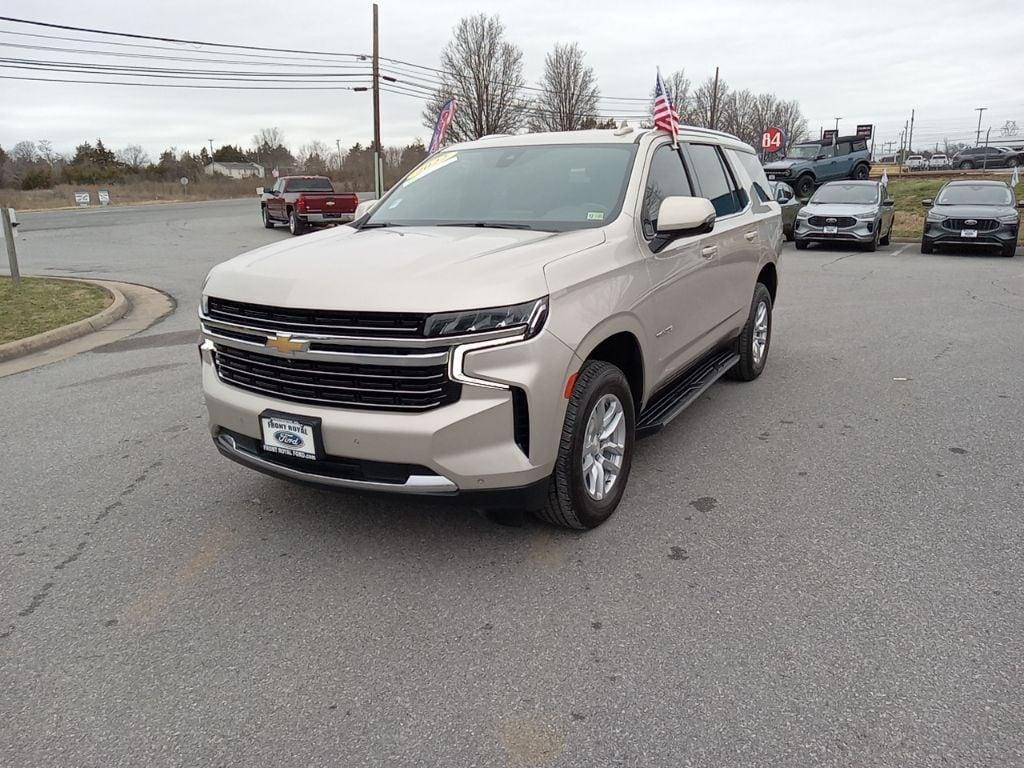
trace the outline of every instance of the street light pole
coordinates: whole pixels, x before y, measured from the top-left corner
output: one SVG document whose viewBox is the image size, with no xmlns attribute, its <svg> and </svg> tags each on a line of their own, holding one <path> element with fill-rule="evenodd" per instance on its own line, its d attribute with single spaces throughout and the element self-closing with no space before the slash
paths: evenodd
<svg viewBox="0 0 1024 768">
<path fill-rule="evenodd" d="M 839 122 L 842 118 L 843 117 L 835 117 L 835 134 L 838 138 L 838 132 Z"/>
<path fill-rule="evenodd" d="M 338 161 L 337 159 L 338 169 L 340 173 L 342 157 L 341 159 L 340 139 L 336 139 L 337 155 Z"/>
<path fill-rule="evenodd" d="M 214 140 L 213 138 L 209 138 L 208 140 L 210 145 L 210 158 L 211 164 L 213 163 L 213 159 L 214 151 L 213 144 Z"/>
<path fill-rule="evenodd" d="M 975 108 L 979 112 L 978 125 L 976 137 L 976 146 L 980 145 L 980 136 L 982 117 L 982 113 L 988 109 L 987 107 Z"/>
</svg>

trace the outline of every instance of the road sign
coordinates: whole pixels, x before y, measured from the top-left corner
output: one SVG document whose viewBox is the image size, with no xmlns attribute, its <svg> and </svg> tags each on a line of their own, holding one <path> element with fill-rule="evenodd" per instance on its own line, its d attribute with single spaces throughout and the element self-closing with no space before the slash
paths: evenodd
<svg viewBox="0 0 1024 768">
<path fill-rule="evenodd" d="M 873 124 L 858 124 L 856 130 L 856 134 L 858 138 L 871 139 L 873 136 Z"/>
<path fill-rule="evenodd" d="M 74 195 L 77 206 L 83 207 L 87 206 L 91 204 L 91 194 L 87 191 L 82 192 L 75 192 Z"/>
<path fill-rule="evenodd" d="M 822 132 L 822 142 L 826 142 L 830 143 L 836 139 L 838 135 L 837 131 L 833 129 L 829 129 Z"/>
<path fill-rule="evenodd" d="M 103 206 L 109 205 L 110 201 L 110 194 L 108 190 L 98 190 L 98 197 L 99 203 Z"/>
<path fill-rule="evenodd" d="M 778 152 L 783 148 L 784 140 L 783 132 L 778 127 L 770 127 L 763 132 L 761 145 L 763 150 L 767 152 Z"/>
<path fill-rule="evenodd" d="M 186 187 L 189 183 L 189 179 L 186 177 L 181 177 L 180 180 L 180 184 L 184 187 Z"/>
</svg>

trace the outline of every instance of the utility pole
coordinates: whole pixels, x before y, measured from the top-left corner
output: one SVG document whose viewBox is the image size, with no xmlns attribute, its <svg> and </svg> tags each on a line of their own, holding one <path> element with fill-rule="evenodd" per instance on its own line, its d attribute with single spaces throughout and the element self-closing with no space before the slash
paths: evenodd
<svg viewBox="0 0 1024 768">
<path fill-rule="evenodd" d="M 13 285 L 18 285 L 20 282 L 20 273 L 17 260 L 15 242 L 12 222 L 9 210 L 6 206 L 0 205 L 0 226 L 3 230 Z"/>
<path fill-rule="evenodd" d="M 342 163 L 342 159 L 340 145 L 340 139 L 336 139 L 338 171 L 340 172 L 341 167 Z"/>
<path fill-rule="evenodd" d="M 987 161 L 988 155 L 987 151 L 989 144 L 990 137 L 991 131 L 991 127 L 989 127 L 986 133 L 986 137 L 985 146 L 986 151 L 983 156 L 983 170 L 987 170 Z"/>
<path fill-rule="evenodd" d="M 982 113 L 988 109 L 987 107 L 981 107 L 974 110 L 979 112 L 978 125 L 976 137 L 976 146 L 980 145 L 980 137 L 982 117 Z"/>
<path fill-rule="evenodd" d="M 838 138 L 839 121 L 843 118 L 841 117 L 836 117 L 834 118 L 835 122 L 835 134 Z"/>
<path fill-rule="evenodd" d="M 377 199 L 381 199 L 383 188 L 380 130 L 379 44 L 378 23 L 378 3 L 373 3 L 372 42 L 372 73 L 374 140 L 373 152 L 375 192 Z"/>
<path fill-rule="evenodd" d="M 713 88 L 712 100 L 710 114 L 710 128 L 715 131 L 717 124 L 718 99 L 719 67 L 716 66 Z"/>
<path fill-rule="evenodd" d="M 210 161 L 212 165 L 214 158 L 213 137 L 208 139 L 210 146 Z"/>
<path fill-rule="evenodd" d="M 913 151 L 912 145 L 913 135 L 913 131 L 915 118 L 915 114 L 916 110 L 912 108 L 912 115 L 911 115 L 909 131 L 908 150 L 912 153 Z"/>
</svg>

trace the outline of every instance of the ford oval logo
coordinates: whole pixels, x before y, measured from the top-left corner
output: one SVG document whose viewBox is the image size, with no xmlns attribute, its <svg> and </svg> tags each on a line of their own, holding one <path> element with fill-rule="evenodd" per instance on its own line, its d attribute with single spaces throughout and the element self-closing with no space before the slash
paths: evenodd
<svg viewBox="0 0 1024 768">
<path fill-rule="evenodd" d="M 834 224 L 838 222 L 836 218 L 826 218 L 826 223 L 830 224 Z"/>
<path fill-rule="evenodd" d="M 285 445 L 296 447 L 300 447 L 304 445 L 304 439 L 299 435 L 292 432 L 281 430 L 279 430 L 274 432 L 273 436 L 275 440 Z"/>
<path fill-rule="evenodd" d="M 965 225 L 975 225 L 977 224 L 977 220 L 973 219 L 969 219 L 965 220 Z"/>
</svg>

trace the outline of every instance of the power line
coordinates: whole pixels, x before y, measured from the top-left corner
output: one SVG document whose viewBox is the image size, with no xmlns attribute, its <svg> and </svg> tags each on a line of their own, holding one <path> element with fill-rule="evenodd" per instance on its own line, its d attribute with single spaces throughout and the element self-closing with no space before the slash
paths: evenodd
<svg viewBox="0 0 1024 768">
<path fill-rule="evenodd" d="M 357 87 L 347 86 L 247 86 L 203 85 L 180 83 L 154 83 L 99 80 L 78 80 L 4 75 L 0 75 L 0 79 L 10 80 L 83 84 L 110 85 L 121 85 L 141 87 L 201 89 L 235 90 L 239 91 L 252 90 L 291 91 L 352 91 L 361 90 Z"/>
<path fill-rule="evenodd" d="M 268 51 L 325 56 L 359 57 L 364 54 L 294 49 L 277 48 L 236 44 L 218 43 L 167 37 L 146 35 L 50 23 L 5 16 L 0 16 L 0 21 L 22 24 L 61 30 L 109 36 L 211 47 L 259 51 Z"/>
<path fill-rule="evenodd" d="M 146 75 L 150 74 L 193 75 L 240 76 L 265 78 L 339 78 L 366 77 L 369 73 L 364 70 L 352 73 L 301 73 L 257 72 L 230 70 L 186 69 L 168 68 L 134 65 L 119 65 L 51 60 L 40 60 L 0 57 L 0 64 L 39 66 L 66 68 L 70 71 L 77 69 L 88 70 L 98 74 L 109 72 L 116 74 L 129 74 L 137 72 Z"/>
</svg>

